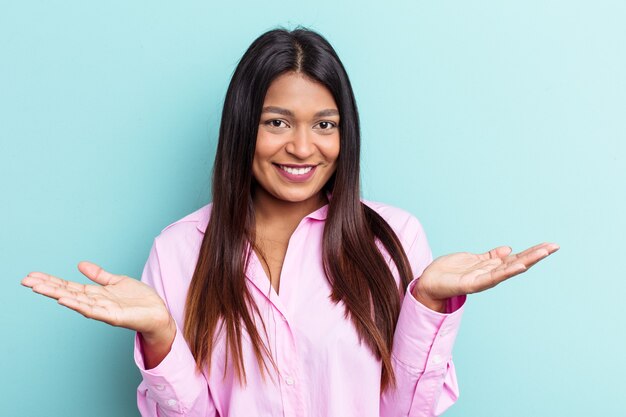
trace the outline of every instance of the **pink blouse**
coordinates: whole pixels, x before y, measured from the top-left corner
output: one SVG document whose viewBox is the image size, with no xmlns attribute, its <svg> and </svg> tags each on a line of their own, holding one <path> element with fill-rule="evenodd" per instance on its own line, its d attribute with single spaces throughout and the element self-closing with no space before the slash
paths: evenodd
<svg viewBox="0 0 626 417">
<path fill-rule="evenodd" d="M 329 300 L 331 289 L 323 274 L 321 245 L 328 204 L 304 217 L 291 237 L 283 264 L 278 295 L 272 287 L 254 251 L 246 274 L 247 284 L 262 314 L 269 340 L 260 326 L 259 334 L 270 348 L 279 371 L 277 376 L 268 362 L 272 375 L 263 380 L 247 334 L 243 332 L 243 353 L 248 385 L 240 386 L 230 366 L 225 369 L 225 338 L 218 338 L 213 354 L 211 372 L 196 373 L 194 359 L 182 334 L 184 303 L 212 207 L 211 202 L 163 229 L 154 241 L 140 280 L 153 287 L 166 303 L 177 325 L 177 332 L 170 351 L 159 365 L 149 370 L 145 369 L 140 338 L 135 334 L 134 358 L 143 379 L 137 390 L 138 407 L 142 416 L 237 417 L 316 417 L 433 416 L 440 415 L 457 400 L 459 392 L 451 353 L 460 323 L 466 296 L 455 297 L 448 302 L 446 313 L 434 312 L 418 302 L 411 294 L 416 278 L 407 287 L 394 336 L 392 360 L 397 383 L 397 390 L 380 392 L 381 365 L 365 344 L 361 345 L 351 321 L 345 318 L 343 303 L 335 304 Z M 398 235 L 409 258 L 415 277 L 419 277 L 432 260 L 432 253 L 419 220 L 404 210 L 380 203 L 361 200 L 381 215 Z M 395 266 L 389 261 L 397 283 L 399 279 Z"/>
</svg>

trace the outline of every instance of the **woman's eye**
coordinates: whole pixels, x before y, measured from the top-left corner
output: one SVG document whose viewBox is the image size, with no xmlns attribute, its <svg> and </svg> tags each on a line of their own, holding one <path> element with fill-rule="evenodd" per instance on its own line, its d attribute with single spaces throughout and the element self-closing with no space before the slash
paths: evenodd
<svg viewBox="0 0 626 417">
<path fill-rule="evenodd" d="M 319 125 L 322 130 L 329 130 L 334 127 L 336 127 L 336 123 L 327 121 L 323 121 L 319 123 Z"/>
<path fill-rule="evenodd" d="M 265 122 L 265 124 L 270 126 L 271 127 L 277 127 L 275 128 L 281 127 L 281 123 L 285 123 L 281 120 L 277 119 L 273 119 Z"/>
</svg>

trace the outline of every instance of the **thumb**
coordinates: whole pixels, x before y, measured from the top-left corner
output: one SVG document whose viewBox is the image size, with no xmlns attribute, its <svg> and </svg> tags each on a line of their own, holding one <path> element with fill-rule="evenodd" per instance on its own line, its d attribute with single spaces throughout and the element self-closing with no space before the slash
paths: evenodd
<svg viewBox="0 0 626 417">
<path fill-rule="evenodd" d="M 98 265 L 94 263 L 86 261 L 82 261 L 78 263 L 78 267 L 79 271 L 85 275 L 86 277 L 95 282 L 102 285 L 110 285 L 115 284 L 121 280 L 121 277 L 110 273 L 106 271 Z"/>
</svg>

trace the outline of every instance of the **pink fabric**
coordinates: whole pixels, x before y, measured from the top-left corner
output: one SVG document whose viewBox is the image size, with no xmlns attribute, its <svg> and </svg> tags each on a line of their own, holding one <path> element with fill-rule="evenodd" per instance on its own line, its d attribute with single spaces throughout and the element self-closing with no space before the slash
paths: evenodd
<svg viewBox="0 0 626 417">
<path fill-rule="evenodd" d="M 177 324 L 177 332 L 170 352 L 157 367 L 145 370 L 139 336 L 135 336 L 134 358 L 143 378 L 137 390 L 138 406 L 142 416 L 237 417 L 266 416 L 305 417 L 435 416 L 441 414 L 457 400 L 459 392 L 451 354 L 467 296 L 454 297 L 448 304 L 446 313 L 433 312 L 417 301 L 409 292 L 418 278 L 411 281 L 404 298 L 394 338 L 392 359 L 398 387 L 395 391 L 380 392 L 381 364 L 364 344 L 360 345 L 351 321 L 345 318 L 343 303 L 336 305 L 329 300 L 330 288 L 323 274 L 321 252 L 322 233 L 328 209 L 327 205 L 307 215 L 301 222 L 291 237 L 281 273 L 279 296 L 273 289 L 257 257 L 253 254 L 247 273 L 247 283 L 259 308 L 266 326 L 271 350 L 281 375 L 273 374 L 264 381 L 245 331 L 243 352 L 248 384 L 244 387 L 239 385 L 230 366 L 225 370 L 224 337 L 219 338 L 212 356 L 211 372 L 194 373 L 195 362 L 182 333 L 185 298 L 211 211 L 211 203 L 164 228 L 154 240 L 141 280 L 155 289 L 165 301 Z M 398 235 L 410 260 L 415 277 L 419 277 L 433 257 L 419 220 L 404 210 L 379 203 L 363 200 L 386 220 Z M 397 271 L 391 263 L 394 275 L 398 281 Z M 260 326 L 261 337 L 266 336 Z"/>
</svg>

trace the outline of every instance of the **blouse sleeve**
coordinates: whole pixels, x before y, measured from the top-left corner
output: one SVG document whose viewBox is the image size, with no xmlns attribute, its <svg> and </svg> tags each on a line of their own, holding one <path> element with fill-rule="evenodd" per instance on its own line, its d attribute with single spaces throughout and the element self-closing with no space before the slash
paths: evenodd
<svg viewBox="0 0 626 417">
<path fill-rule="evenodd" d="M 422 226 L 416 218 L 411 218 L 411 222 L 407 225 L 414 237 L 406 252 L 412 267 L 415 278 L 411 281 L 407 287 L 395 332 L 391 358 L 396 380 L 396 389 L 390 388 L 381 395 L 380 412 L 381 417 L 409 416 L 414 417 L 439 416 L 458 399 L 459 393 L 454 365 L 452 359 L 452 350 L 460 324 L 466 296 L 459 296 L 449 299 L 445 313 L 439 313 L 428 308 L 414 298 L 411 291 L 424 270 L 432 261 L 432 253 Z"/>
<path fill-rule="evenodd" d="M 135 332 L 134 349 L 134 359 L 143 379 L 137 390 L 137 400 L 138 408 L 142 417 L 172 416 L 204 417 L 217 415 L 216 410 L 209 393 L 208 384 L 203 374 L 196 371 L 194 358 L 182 334 L 181 323 L 176 323 L 176 334 L 169 352 L 166 356 L 155 368 L 145 369 L 142 345 L 142 340 L 139 333 Z M 167 300 L 162 279 L 157 248 L 157 239 L 155 239 L 142 273 L 141 281 L 155 289 L 162 299 Z"/>
</svg>

